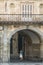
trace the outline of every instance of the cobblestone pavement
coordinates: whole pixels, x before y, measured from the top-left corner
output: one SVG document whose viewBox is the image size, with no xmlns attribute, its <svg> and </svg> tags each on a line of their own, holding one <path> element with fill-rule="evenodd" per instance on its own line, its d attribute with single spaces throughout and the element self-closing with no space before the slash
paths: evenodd
<svg viewBox="0 0 43 65">
<path fill-rule="evenodd" d="M 43 63 L 0 63 L 0 65 L 43 65 Z"/>
</svg>

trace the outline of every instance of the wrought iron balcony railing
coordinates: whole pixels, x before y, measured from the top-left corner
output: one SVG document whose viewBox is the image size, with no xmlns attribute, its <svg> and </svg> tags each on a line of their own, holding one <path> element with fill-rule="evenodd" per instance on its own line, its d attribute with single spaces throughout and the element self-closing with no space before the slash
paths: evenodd
<svg viewBox="0 0 43 65">
<path fill-rule="evenodd" d="M 0 14 L 0 22 L 43 22 L 43 14 Z"/>
</svg>

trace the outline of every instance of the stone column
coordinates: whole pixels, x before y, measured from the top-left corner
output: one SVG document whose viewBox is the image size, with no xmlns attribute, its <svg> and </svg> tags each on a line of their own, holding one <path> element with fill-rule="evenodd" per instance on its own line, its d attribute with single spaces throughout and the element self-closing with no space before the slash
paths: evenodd
<svg viewBox="0 0 43 65">
<path fill-rule="evenodd" d="M 7 28 L 8 27 L 4 26 L 4 30 L 3 37 L 3 44 L 4 42 L 3 47 L 3 62 L 7 62 L 8 60 L 8 53 L 7 49 L 8 51 L 7 44 Z"/>
<path fill-rule="evenodd" d="M 2 59 L 3 55 L 3 34 L 1 30 L 0 33 L 0 62 L 2 62 L 2 61 L 3 57 Z"/>
</svg>

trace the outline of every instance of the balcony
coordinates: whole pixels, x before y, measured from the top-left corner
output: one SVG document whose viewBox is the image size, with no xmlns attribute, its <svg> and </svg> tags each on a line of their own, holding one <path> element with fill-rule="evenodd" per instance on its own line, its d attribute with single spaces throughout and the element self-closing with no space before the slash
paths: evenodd
<svg viewBox="0 0 43 65">
<path fill-rule="evenodd" d="M 23 24 L 28 23 L 26 24 L 31 23 L 37 24 L 35 23 L 39 24 L 43 24 L 43 14 L 23 14 L 25 15 L 21 14 L 0 14 L 0 24 L 12 24 L 17 23 L 18 24 L 25 23 Z"/>
</svg>

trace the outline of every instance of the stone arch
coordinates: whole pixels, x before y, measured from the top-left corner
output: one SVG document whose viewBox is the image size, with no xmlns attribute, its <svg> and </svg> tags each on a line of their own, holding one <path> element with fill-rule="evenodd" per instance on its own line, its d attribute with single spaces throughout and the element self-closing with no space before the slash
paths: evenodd
<svg viewBox="0 0 43 65">
<path fill-rule="evenodd" d="M 12 36 L 13 35 L 17 32 L 23 30 L 28 29 L 36 33 L 40 38 L 41 42 L 39 43 L 42 43 L 41 36 L 42 38 L 42 34 L 38 28 L 33 28 L 35 27 L 31 28 L 33 27 L 26 28 L 28 27 L 20 27 L 22 28 L 13 29 L 15 30 L 11 31 L 8 37 L 9 49 L 8 53 L 9 51 L 8 57 L 10 61 L 10 55 L 9 57 L 10 53 L 10 40 Z M 42 52 L 41 51 L 41 53 L 42 53 Z M 40 53 L 40 55 L 41 55 L 41 54 Z M 43 55 L 42 54 L 42 56 L 43 56 Z"/>
<path fill-rule="evenodd" d="M 12 36 L 13 35 L 17 32 L 23 30 L 27 29 L 28 28 L 18 28 L 12 31 L 11 32 L 9 35 L 9 42 L 10 44 L 10 40 Z M 39 36 L 40 40 L 41 43 L 41 33 L 38 28 L 33 28 L 29 27 L 28 29 L 37 34 Z"/>
</svg>

